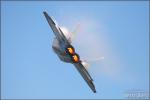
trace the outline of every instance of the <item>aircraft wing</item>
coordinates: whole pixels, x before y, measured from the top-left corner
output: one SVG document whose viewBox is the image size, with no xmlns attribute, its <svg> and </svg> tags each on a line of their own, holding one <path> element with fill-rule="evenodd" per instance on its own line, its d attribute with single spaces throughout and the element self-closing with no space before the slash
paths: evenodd
<svg viewBox="0 0 150 100">
<path fill-rule="evenodd" d="M 69 45 L 70 44 L 66 37 L 65 36 L 62 31 L 52 19 L 46 12 L 43 12 L 46 19 L 49 25 L 53 31 L 53 32 L 58 40 L 61 42 L 66 43 L 64 44 Z"/>
<path fill-rule="evenodd" d="M 83 78 L 92 90 L 95 94 L 96 92 L 96 91 L 95 87 L 93 83 L 93 80 L 85 68 L 82 64 L 81 62 L 77 63 L 74 63 L 74 64 L 76 68 L 79 72 Z"/>
<path fill-rule="evenodd" d="M 53 31 L 53 33 L 54 33 L 56 37 L 59 42 L 64 43 L 64 45 L 70 45 L 69 41 L 67 39 L 61 30 L 57 25 L 52 19 L 46 12 L 43 12 L 46 19 L 49 25 Z M 88 72 L 82 64 L 83 63 L 79 62 L 77 63 L 73 63 L 83 78 L 87 83 L 94 93 L 96 92 L 95 87 L 93 83 L 93 81 L 91 77 Z"/>
</svg>

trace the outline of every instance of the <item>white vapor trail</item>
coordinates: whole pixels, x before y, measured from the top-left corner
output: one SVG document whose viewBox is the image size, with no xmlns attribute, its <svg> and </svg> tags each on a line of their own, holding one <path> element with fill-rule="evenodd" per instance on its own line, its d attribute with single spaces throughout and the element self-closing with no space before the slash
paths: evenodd
<svg viewBox="0 0 150 100">
<path fill-rule="evenodd" d="M 79 17 L 80 23 L 80 29 L 76 35 L 76 37 L 74 41 L 73 39 L 73 44 L 75 47 L 76 52 L 80 55 L 82 61 L 82 59 L 85 61 L 90 61 L 87 63 L 90 63 L 90 67 L 88 67 L 89 72 L 90 70 L 96 75 L 102 75 L 102 74 L 109 77 L 113 78 L 113 79 L 118 77 L 121 69 L 121 62 L 117 53 L 113 49 L 111 41 L 109 36 L 108 36 L 106 31 L 104 27 L 101 22 L 98 22 L 94 21 L 94 17 L 93 19 L 88 18 L 80 19 Z M 73 34 L 66 29 L 67 28 L 62 27 L 61 29 L 66 32 L 69 32 L 65 34 L 67 37 L 71 37 L 71 34 Z"/>
<path fill-rule="evenodd" d="M 79 32 L 80 33 L 77 33 L 76 39 L 74 42 L 75 46 L 76 46 L 80 56 L 81 56 L 81 59 L 89 61 L 88 63 L 92 64 L 91 65 L 88 69 L 94 71 L 93 73 L 94 73 L 97 75 L 101 74 L 105 75 L 114 79 L 115 78 L 118 76 L 119 72 L 121 69 L 121 62 L 117 53 L 113 50 L 110 38 L 107 34 L 104 28 L 100 22 L 94 22 L 94 20 L 88 18 L 87 20 L 85 19 L 79 23 L 81 23 L 81 28 Z"/>
</svg>

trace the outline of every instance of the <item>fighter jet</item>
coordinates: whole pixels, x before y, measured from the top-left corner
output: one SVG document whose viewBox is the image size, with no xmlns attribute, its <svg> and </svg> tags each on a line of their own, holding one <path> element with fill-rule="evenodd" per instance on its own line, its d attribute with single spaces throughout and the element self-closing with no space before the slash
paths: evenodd
<svg viewBox="0 0 150 100">
<path fill-rule="evenodd" d="M 76 52 L 74 48 L 71 43 L 71 39 L 65 36 L 64 32 L 61 29 L 55 21 L 44 11 L 43 13 L 47 21 L 53 32 L 55 36 L 54 40 L 53 41 L 52 47 L 54 51 L 60 59 L 61 61 L 73 64 L 79 72 L 88 85 L 92 90 L 95 94 L 96 92 L 96 91 L 95 87 L 93 83 L 93 80 L 85 67 L 86 67 L 84 63 L 85 63 L 84 61 L 80 59 L 80 57 Z"/>
</svg>

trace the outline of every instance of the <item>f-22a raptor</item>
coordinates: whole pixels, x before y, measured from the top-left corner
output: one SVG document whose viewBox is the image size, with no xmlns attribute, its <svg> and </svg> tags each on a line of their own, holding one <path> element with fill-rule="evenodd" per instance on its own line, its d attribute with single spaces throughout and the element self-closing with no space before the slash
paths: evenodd
<svg viewBox="0 0 150 100">
<path fill-rule="evenodd" d="M 88 85 L 92 90 L 95 94 L 96 92 L 96 91 L 95 87 L 93 83 L 93 80 L 88 72 L 85 67 L 83 63 L 85 62 L 81 60 L 79 56 L 76 52 L 74 48 L 71 44 L 71 43 L 70 39 L 67 38 L 61 29 L 52 19 L 46 12 L 43 12 L 46 19 L 53 32 L 55 36 L 52 46 L 53 49 L 56 54 L 57 54 L 61 61 L 69 63 L 72 63 L 76 68 L 79 72 Z"/>
</svg>

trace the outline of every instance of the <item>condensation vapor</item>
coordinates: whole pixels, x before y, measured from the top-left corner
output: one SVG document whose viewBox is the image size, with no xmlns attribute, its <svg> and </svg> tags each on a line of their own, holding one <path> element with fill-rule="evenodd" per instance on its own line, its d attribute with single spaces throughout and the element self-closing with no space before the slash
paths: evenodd
<svg viewBox="0 0 150 100">
<path fill-rule="evenodd" d="M 119 75 L 121 72 L 121 61 L 118 54 L 114 49 L 112 45 L 111 38 L 110 36 L 109 38 L 109 32 L 105 29 L 108 29 L 104 27 L 100 21 L 95 21 L 94 18 L 78 18 L 79 20 L 80 28 L 75 32 L 77 32 L 75 37 L 72 41 L 76 51 L 80 56 L 81 60 L 85 61 L 90 64 L 89 65 L 88 69 L 90 72 L 91 73 L 96 75 L 103 75 L 112 79 L 117 79 Z M 71 37 L 70 33 L 71 34 L 72 34 L 69 29 L 69 33 L 64 35 L 68 36 L 66 37 Z M 63 28 L 62 30 L 64 31 L 67 30 Z M 72 25 L 75 26 L 77 25 Z"/>
<path fill-rule="evenodd" d="M 83 19 L 80 23 L 80 29 L 77 34 L 75 39 L 73 42 L 76 48 L 76 50 L 79 54 L 81 58 L 89 63 L 90 67 L 88 67 L 88 70 L 92 73 L 96 75 L 104 75 L 110 78 L 117 78 L 117 75 L 118 77 L 120 72 L 121 66 L 121 62 L 118 55 L 115 51 L 113 47 L 109 36 L 108 35 L 107 30 L 106 32 L 103 25 L 102 27 L 102 23 L 95 22 L 95 21 L 89 18 L 86 20 L 87 19 Z"/>
</svg>

